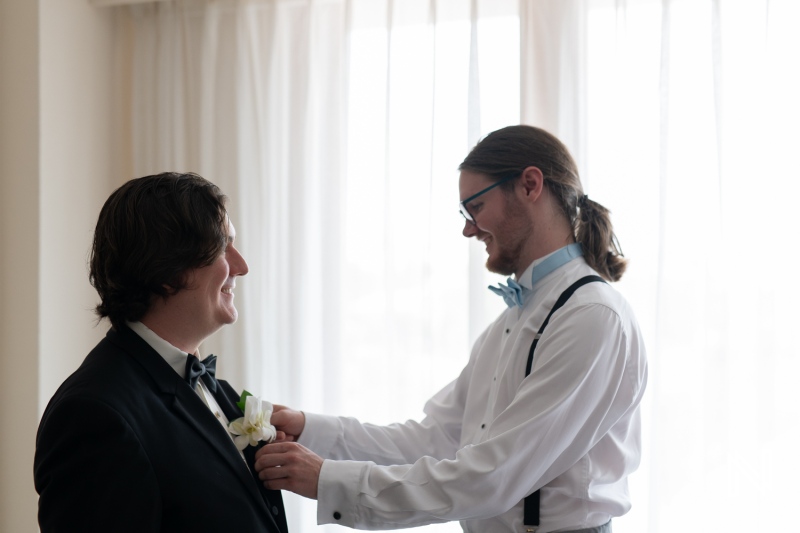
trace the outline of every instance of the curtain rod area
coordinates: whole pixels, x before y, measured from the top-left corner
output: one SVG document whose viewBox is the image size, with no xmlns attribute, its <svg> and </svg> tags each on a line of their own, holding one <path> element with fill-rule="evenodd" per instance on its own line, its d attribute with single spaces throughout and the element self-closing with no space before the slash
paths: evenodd
<svg viewBox="0 0 800 533">
<path fill-rule="evenodd" d="M 125 5 L 148 3 L 152 3 L 166 1 L 164 0 L 88 0 L 92 5 L 96 7 L 107 7 Z"/>
</svg>

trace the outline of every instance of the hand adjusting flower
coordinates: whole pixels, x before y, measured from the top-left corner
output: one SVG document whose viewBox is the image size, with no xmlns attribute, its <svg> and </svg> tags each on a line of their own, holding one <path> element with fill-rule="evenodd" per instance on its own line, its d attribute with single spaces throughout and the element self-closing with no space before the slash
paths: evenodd
<svg viewBox="0 0 800 533">
<path fill-rule="evenodd" d="M 241 408 L 244 402 L 244 417 L 236 419 L 229 424 L 229 432 L 234 435 L 234 443 L 240 451 L 245 449 L 248 445 L 255 446 L 261 441 L 268 443 L 274 441 L 277 435 L 276 428 L 269 423 L 273 409 L 272 404 L 252 395 L 245 390 L 238 404 Z"/>
</svg>

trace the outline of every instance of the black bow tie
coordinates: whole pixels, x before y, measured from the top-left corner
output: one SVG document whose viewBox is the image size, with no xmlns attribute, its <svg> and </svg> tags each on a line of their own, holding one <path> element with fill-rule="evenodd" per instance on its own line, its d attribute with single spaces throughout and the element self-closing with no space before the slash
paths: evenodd
<svg viewBox="0 0 800 533">
<path fill-rule="evenodd" d="M 216 392 L 217 386 L 217 382 L 215 378 L 216 364 L 216 355 L 210 355 L 201 362 L 196 356 L 189 354 L 186 363 L 185 378 L 191 388 L 195 389 L 200 378 L 203 377 L 203 381 L 207 387 L 212 393 Z"/>
</svg>

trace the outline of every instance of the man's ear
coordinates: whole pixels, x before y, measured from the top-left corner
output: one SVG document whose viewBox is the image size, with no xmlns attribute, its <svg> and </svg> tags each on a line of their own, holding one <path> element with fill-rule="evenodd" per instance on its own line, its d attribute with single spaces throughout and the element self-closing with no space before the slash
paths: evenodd
<svg viewBox="0 0 800 533">
<path fill-rule="evenodd" d="M 176 294 L 183 288 L 191 288 L 194 281 L 194 270 L 190 269 L 185 271 L 162 285 L 166 292 L 165 298 Z"/>
<path fill-rule="evenodd" d="M 544 186 L 544 179 L 542 171 L 538 167 L 530 166 L 524 169 L 521 177 L 522 181 L 522 191 L 528 200 L 535 202 L 541 197 Z"/>
</svg>

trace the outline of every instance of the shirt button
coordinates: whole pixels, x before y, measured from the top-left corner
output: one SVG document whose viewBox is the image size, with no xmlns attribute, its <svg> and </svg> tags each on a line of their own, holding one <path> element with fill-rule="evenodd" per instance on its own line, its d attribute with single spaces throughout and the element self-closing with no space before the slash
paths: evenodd
<svg viewBox="0 0 800 533">
<path fill-rule="evenodd" d="M 340 520 L 341 518 L 341 514 L 337 511 L 333 513 L 333 518 L 336 520 Z"/>
<path fill-rule="evenodd" d="M 277 506 L 272 506 L 272 508 L 271 510 L 273 514 L 277 516 L 279 514 L 279 510 Z"/>
<path fill-rule="evenodd" d="M 506 329 L 505 332 L 506 334 L 510 333 L 510 329 Z"/>
<path fill-rule="evenodd" d="M 481 424 L 481 429 L 484 429 L 485 428 L 485 424 Z"/>
</svg>

